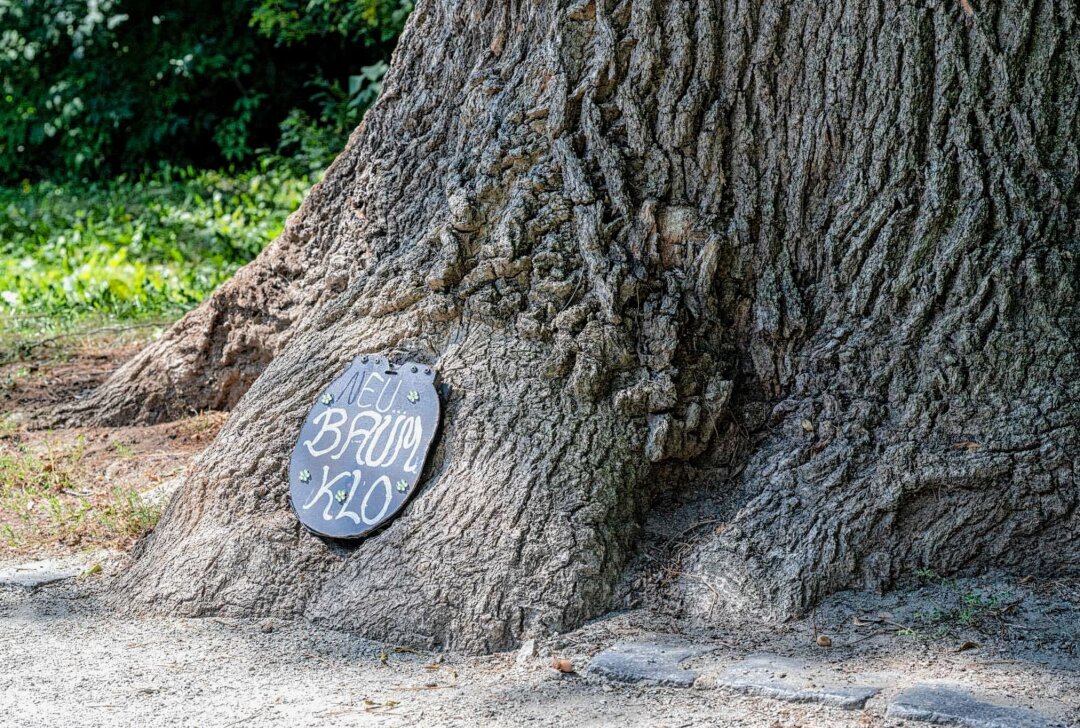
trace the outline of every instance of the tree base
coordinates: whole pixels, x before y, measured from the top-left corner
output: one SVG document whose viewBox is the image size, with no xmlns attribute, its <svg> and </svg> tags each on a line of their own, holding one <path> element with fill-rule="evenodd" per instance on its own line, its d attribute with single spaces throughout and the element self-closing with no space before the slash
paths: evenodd
<svg viewBox="0 0 1080 728">
<path fill-rule="evenodd" d="M 491 9 L 472 2 L 423 1 L 410 19 L 379 101 L 277 244 L 78 410 L 90 422 L 170 417 L 178 408 L 237 407 L 120 586 L 135 604 L 185 613 L 302 614 L 378 638 L 479 651 L 505 648 L 540 630 L 565 630 L 607 609 L 644 513 L 670 467 L 732 452 L 730 486 L 742 504 L 728 528 L 687 554 L 681 572 L 694 619 L 730 608 L 786 619 L 837 589 L 882 589 L 919 567 L 964 574 L 991 567 L 1044 573 L 1077 560 L 1080 464 L 1080 288 L 1076 138 L 1079 54 L 1076 7 L 1053 2 L 981 9 L 967 18 L 955 4 L 750 2 L 532 4 Z M 322 385 L 358 353 L 399 356 L 435 365 L 455 392 L 445 409 L 445 434 L 421 493 L 387 529 L 351 549 L 326 544 L 300 530 L 286 502 L 285 466 L 300 420 Z"/>
</svg>

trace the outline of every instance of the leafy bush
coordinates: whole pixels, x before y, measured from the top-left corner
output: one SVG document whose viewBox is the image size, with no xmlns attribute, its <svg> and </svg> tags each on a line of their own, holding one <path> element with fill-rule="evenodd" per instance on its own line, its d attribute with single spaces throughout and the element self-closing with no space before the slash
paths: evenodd
<svg viewBox="0 0 1080 728">
<path fill-rule="evenodd" d="M 0 183 L 47 177 L 104 177 L 121 171 L 138 172 L 161 161 L 206 166 L 250 160 L 259 149 L 276 148 L 281 140 L 280 124 L 288 119 L 285 142 L 295 148 L 302 129 L 320 132 L 300 149 L 310 160 L 333 152 L 373 98 L 384 65 L 411 6 L 410 0 L 173 0 L 0 0 Z"/>
<path fill-rule="evenodd" d="M 181 310 L 192 306 L 254 256 L 281 231 L 287 215 L 297 207 L 313 179 L 278 161 L 266 160 L 258 169 L 234 175 L 173 167 L 131 180 L 122 178 L 106 183 L 36 184 L 0 189 L 0 314 L 48 313 L 69 316 L 93 312 L 126 317 Z"/>
<path fill-rule="evenodd" d="M 360 75 L 349 77 L 349 87 L 347 91 L 338 83 L 319 78 L 309 84 L 315 90 L 310 99 L 319 105 L 315 116 L 301 109 L 294 109 L 281 124 L 281 135 L 278 152 L 311 169 L 322 169 L 343 148 L 349 135 L 358 124 L 364 112 L 376 99 L 381 89 L 382 79 L 388 68 L 386 63 L 380 62 L 362 69 Z"/>
<path fill-rule="evenodd" d="M 412 2 L 388 2 L 384 0 L 310 0 L 304 3 L 293 0 L 261 0 L 252 11 L 252 23 L 264 36 L 272 38 L 283 44 L 292 44 L 334 36 L 346 39 L 358 38 L 366 44 L 393 42 L 400 32 L 412 8 Z"/>
</svg>

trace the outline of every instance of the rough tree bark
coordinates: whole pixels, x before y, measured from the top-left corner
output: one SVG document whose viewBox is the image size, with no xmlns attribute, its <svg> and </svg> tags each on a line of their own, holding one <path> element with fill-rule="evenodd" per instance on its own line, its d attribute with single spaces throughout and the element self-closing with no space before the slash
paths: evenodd
<svg viewBox="0 0 1080 728">
<path fill-rule="evenodd" d="M 379 638 L 476 650 L 505 648 L 531 632 L 568 629 L 605 609 L 651 495 L 674 471 L 665 464 L 707 457 L 749 428 L 758 443 L 730 484 L 746 500 L 728 528 L 698 547 L 683 567 L 691 617 L 726 607 L 783 619 L 838 588 L 885 588 L 912 569 L 1052 571 L 1077 559 L 1080 371 L 1078 310 L 1080 31 L 1074 2 L 627 0 L 505 2 L 421 0 L 401 40 L 381 98 L 283 234 L 258 260 L 103 387 L 73 415 L 100 422 L 171 417 L 183 408 L 230 406 L 251 385 L 119 585 L 126 603 L 184 613 L 298 613 Z M 388 529 L 354 547 L 330 545 L 301 531 L 287 504 L 286 463 L 303 416 L 319 390 L 354 356 L 368 351 L 433 363 L 452 387 L 441 441 L 422 492 Z"/>
</svg>

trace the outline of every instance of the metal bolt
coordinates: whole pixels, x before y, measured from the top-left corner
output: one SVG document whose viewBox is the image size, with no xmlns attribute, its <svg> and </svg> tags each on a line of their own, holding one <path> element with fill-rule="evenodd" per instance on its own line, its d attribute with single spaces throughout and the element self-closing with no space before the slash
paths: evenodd
<svg viewBox="0 0 1080 728">
<path fill-rule="evenodd" d="M 411 369 L 411 370 L 412 373 L 416 373 L 418 370 L 419 369 L 415 366 L 414 365 Z"/>
<path fill-rule="evenodd" d="M 427 375 L 430 375 L 431 371 L 430 368 L 425 368 L 424 372 L 426 376 Z"/>
<path fill-rule="evenodd" d="M 364 363 L 367 363 L 369 358 L 368 356 L 363 356 L 361 360 L 363 364 Z"/>
</svg>

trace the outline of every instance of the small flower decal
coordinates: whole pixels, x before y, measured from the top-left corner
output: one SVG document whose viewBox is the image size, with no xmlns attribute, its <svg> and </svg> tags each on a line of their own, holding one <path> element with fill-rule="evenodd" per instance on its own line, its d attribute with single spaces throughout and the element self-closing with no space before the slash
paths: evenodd
<svg viewBox="0 0 1080 728">
<path fill-rule="evenodd" d="M 303 483 L 308 483 L 312 477 L 310 473 L 306 468 L 299 473 L 299 480 Z"/>
<path fill-rule="evenodd" d="M 408 402 L 415 404 L 420 398 L 419 393 L 415 390 L 410 390 L 407 395 Z"/>
<path fill-rule="evenodd" d="M 334 401 L 333 395 L 329 393 L 325 393 L 320 399 L 321 403 L 327 406 L 331 405 Z"/>
<path fill-rule="evenodd" d="M 408 483 L 403 479 L 397 481 L 395 485 L 397 491 L 402 493 L 406 491 L 408 487 Z"/>
<path fill-rule="evenodd" d="M 347 498 L 347 492 L 343 489 L 336 491 L 335 500 L 339 503 L 344 503 Z"/>
</svg>

